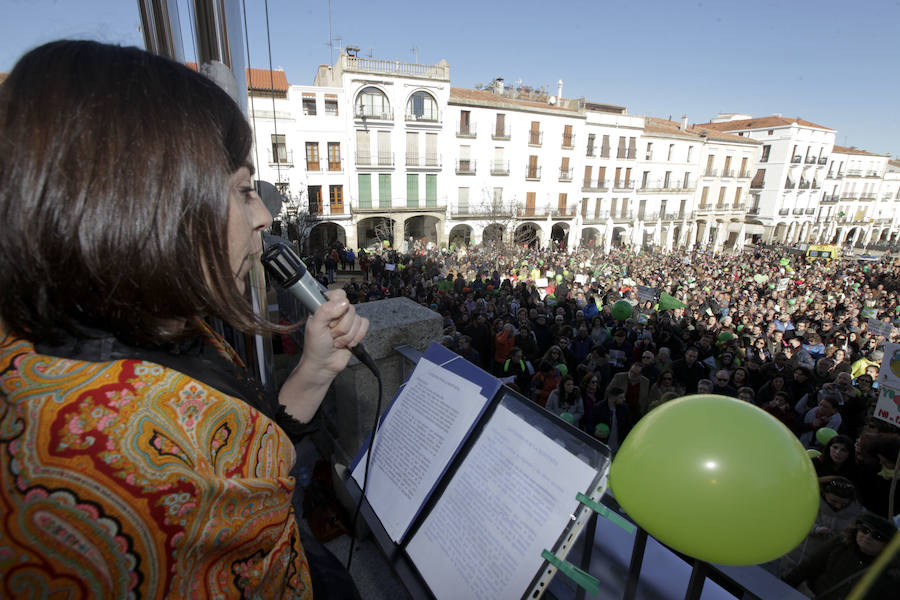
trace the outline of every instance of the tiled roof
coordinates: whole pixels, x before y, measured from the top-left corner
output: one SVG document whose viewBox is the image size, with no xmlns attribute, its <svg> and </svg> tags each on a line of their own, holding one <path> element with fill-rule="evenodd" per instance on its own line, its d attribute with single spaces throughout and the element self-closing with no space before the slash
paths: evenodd
<svg viewBox="0 0 900 600">
<path fill-rule="evenodd" d="M 871 156 L 886 156 L 870 152 L 860 149 L 840 146 L 834 145 L 832 151 L 837 153 L 846 154 L 862 155 Z"/>
<path fill-rule="evenodd" d="M 653 133 L 698 138 L 704 137 L 710 140 L 728 142 L 736 142 L 748 144 L 761 144 L 757 140 L 747 137 L 729 134 L 704 126 L 696 125 L 689 125 L 685 130 L 681 130 L 679 122 L 653 117 L 645 117 L 645 125 L 644 129 L 645 133 Z"/>
<path fill-rule="evenodd" d="M 250 68 L 246 71 L 248 89 L 262 91 L 273 90 L 281 92 L 287 92 L 289 87 L 285 72 L 281 70 L 274 70 Z M 188 61 L 185 65 L 194 70 L 197 70 L 197 63 Z"/>
<path fill-rule="evenodd" d="M 789 126 L 795 122 L 801 126 L 832 131 L 830 128 L 798 118 L 790 118 L 775 116 L 746 119 L 726 121 L 714 123 L 713 122 L 700 124 L 701 127 L 723 131 L 730 131 L 742 129 L 765 129 L 769 128 Z"/>
<path fill-rule="evenodd" d="M 5 79 L 6 79 L 8 75 L 9 74 L 0 72 L 0 84 L 2 84 Z"/>
<path fill-rule="evenodd" d="M 479 90 L 451 87 L 450 94 L 450 102 L 456 102 L 460 103 L 473 102 L 506 108 L 517 109 L 530 109 L 539 108 L 543 110 L 559 111 L 568 114 L 577 114 L 578 110 L 574 108 L 562 107 L 558 105 L 552 105 L 546 102 L 541 102 L 517 99 L 504 96 L 498 95 L 488 90 Z"/>
<path fill-rule="evenodd" d="M 889 159 L 888 164 L 893 167 L 900 168 L 900 160 L 890 160 Z"/>
</svg>

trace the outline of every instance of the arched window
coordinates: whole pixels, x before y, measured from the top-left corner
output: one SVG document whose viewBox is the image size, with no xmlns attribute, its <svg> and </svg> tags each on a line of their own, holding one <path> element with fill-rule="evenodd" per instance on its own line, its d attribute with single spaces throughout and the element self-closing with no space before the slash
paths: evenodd
<svg viewBox="0 0 900 600">
<path fill-rule="evenodd" d="M 423 91 L 418 91 L 411 96 L 408 102 L 406 110 L 406 120 L 411 121 L 438 121 L 438 116 L 437 103 L 432 95 Z"/>
<path fill-rule="evenodd" d="M 377 88 L 373 87 L 366 87 L 360 91 L 357 97 L 355 107 L 355 116 L 389 120 L 392 118 L 389 101 L 383 92 Z"/>
</svg>

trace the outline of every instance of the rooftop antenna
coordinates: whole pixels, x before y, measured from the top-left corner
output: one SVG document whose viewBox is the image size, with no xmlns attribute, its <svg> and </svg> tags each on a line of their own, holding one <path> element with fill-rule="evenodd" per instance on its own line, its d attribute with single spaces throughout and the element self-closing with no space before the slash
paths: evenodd
<svg viewBox="0 0 900 600">
<path fill-rule="evenodd" d="M 368 56 L 369 58 L 373 58 L 373 54 L 374 48 L 371 48 L 371 46 L 368 50 Z"/>
<path fill-rule="evenodd" d="M 415 64 L 418 64 L 418 48 L 417 46 L 413 46 L 411 49 L 411 52 L 413 52 L 415 57 Z"/>
<path fill-rule="evenodd" d="M 330 0 L 328 2 L 328 21 L 329 25 L 328 38 L 328 45 L 330 49 L 330 60 L 329 64 L 334 64 L 333 50 L 332 23 L 332 4 Z"/>
</svg>

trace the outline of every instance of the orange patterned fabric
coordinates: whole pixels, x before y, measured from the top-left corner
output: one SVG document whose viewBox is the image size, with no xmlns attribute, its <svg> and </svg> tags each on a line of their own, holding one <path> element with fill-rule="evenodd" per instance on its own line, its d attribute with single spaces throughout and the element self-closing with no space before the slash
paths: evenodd
<svg viewBox="0 0 900 600">
<path fill-rule="evenodd" d="M 142 360 L 91 362 L 41 355 L 27 342 L 0 333 L 0 597 L 89 598 L 312 598 L 309 572 L 291 503 L 294 480 L 288 475 L 295 458 L 291 441 L 271 420 L 242 401 L 174 370 Z"/>
</svg>

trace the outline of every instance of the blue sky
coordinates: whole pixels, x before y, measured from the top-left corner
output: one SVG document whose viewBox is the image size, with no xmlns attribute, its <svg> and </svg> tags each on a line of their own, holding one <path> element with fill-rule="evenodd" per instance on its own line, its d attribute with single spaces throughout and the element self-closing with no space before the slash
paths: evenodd
<svg viewBox="0 0 900 600">
<path fill-rule="evenodd" d="M 564 82 L 563 95 L 628 106 L 629 113 L 662 117 L 688 115 L 691 122 L 704 122 L 720 112 L 741 112 L 758 116 L 780 113 L 787 117 L 800 117 L 838 130 L 837 143 L 900 156 L 900 0 L 680 1 L 651 0 L 572 2 L 535 2 L 531 0 L 455 0 L 447 3 L 331 0 L 331 32 L 335 45 L 355 45 L 376 58 L 428 63 L 449 61 L 453 86 L 472 87 L 498 77 L 555 92 L 557 79 Z M 41 42 L 62 37 L 81 37 L 142 46 L 136 0 L 4 0 L 0 32 L 0 71 L 8 71 L 22 52 Z M 330 62 L 328 0 L 268 0 L 273 66 L 284 68 L 291 83 L 311 84 L 317 65 Z M 246 0 L 252 66 L 268 67 L 264 0 Z M 187 49 L 192 44 L 185 17 L 189 0 L 179 0 Z"/>
</svg>

